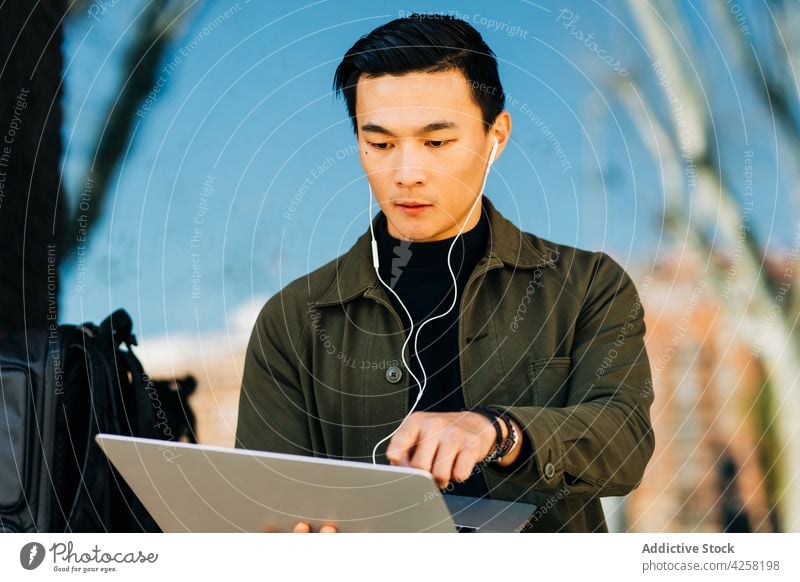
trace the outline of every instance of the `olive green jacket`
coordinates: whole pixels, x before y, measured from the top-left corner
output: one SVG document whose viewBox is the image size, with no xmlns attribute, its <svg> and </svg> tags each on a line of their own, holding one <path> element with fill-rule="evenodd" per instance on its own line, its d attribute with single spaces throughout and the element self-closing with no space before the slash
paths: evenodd
<svg viewBox="0 0 800 582">
<path fill-rule="evenodd" d="M 524 429 L 533 451 L 510 471 L 489 463 L 482 471 L 492 498 L 533 503 L 539 507 L 526 531 L 607 531 L 599 497 L 625 495 L 638 485 L 655 446 L 649 413 L 653 397 L 650 369 L 643 338 L 645 332 L 644 313 L 634 285 L 621 266 L 603 252 L 592 252 L 554 243 L 519 230 L 483 198 L 490 225 L 490 240 L 485 254 L 470 276 L 460 300 L 459 339 L 460 367 L 466 407 L 489 403 L 506 410 Z M 372 268 L 369 232 L 364 233 L 347 253 L 288 285 L 264 304 L 255 324 L 246 355 L 239 409 L 236 447 L 370 462 L 374 444 L 396 429 L 409 409 L 409 377 L 399 356 L 405 337 L 400 318 Z M 378 461 L 384 464 L 388 440 L 378 448 Z"/>
</svg>

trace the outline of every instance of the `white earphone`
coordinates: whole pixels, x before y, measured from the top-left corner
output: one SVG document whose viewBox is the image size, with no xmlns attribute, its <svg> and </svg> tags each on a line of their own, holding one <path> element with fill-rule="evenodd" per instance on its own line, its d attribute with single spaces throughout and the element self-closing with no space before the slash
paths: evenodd
<svg viewBox="0 0 800 582">
<path fill-rule="evenodd" d="M 380 283 L 393 294 L 404 310 L 411 325 L 408 336 L 401 349 L 401 358 L 404 366 L 415 382 L 419 383 L 418 378 L 413 373 L 409 364 L 405 358 L 405 349 L 412 336 L 414 337 L 414 354 L 419 354 L 417 346 L 419 334 L 423 327 L 429 322 L 443 317 L 450 313 L 457 303 L 457 280 L 450 263 L 452 251 L 458 238 L 462 233 L 477 203 L 481 199 L 491 167 L 494 161 L 498 146 L 498 139 L 494 137 L 494 141 L 483 178 L 481 189 L 473 204 L 464 222 L 461 226 L 448 251 L 447 259 L 448 269 L 453 280 L 454 298 L 449 308 L 443 313 L 428 319 L 421 323 L 415 337 L 413 320 L 407 308 L 394 290 L 384 282 L 380 275 L 378 247 L 374 232 L 372 217 L 372 191 L 368 181 L 370 209 L 369 213 L 373 266 Z M 381 443 L 391 438 L 402 426 L 409 415 L 413 413 L 422 396 L 427 383 L 427 377 L 423 364 L 419 361 L 423 376 L 423 381 L 420 385 L 419 393 L 412 407 L 398 427 L 374 446 L 372 454 L 372 463 L 376 464 L 376 452 Z"/>
</svg>

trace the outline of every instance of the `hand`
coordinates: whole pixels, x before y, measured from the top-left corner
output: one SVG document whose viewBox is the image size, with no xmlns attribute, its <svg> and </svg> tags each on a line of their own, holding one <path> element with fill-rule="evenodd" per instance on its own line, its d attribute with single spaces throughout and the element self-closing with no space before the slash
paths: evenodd
<svg viewBox="0 0 800 582">
<path fill-rule="evenodd" d="M 475 466 L 493 450 L 496 440 L 496 432 L 491 421 L 482 414 L 468 411 L 439 413 L 435 412 L 415 412 L 410 415 L 400 429 L 391 439 L 386 452 L 387 459 L 394 465 L 415 467 L 430 472 L 440 488 L 446 487 L 451 480 L 462 482 L 469 478 Z M 505 429 L 501 420 L 501 428 L 505 435 Z"/>
<path fill-rule="evenodd" d="M 302 521 L 298 521 L 295 525 L 291 533 L 312 533 L 313 531 L 309 523 Z M 328 524 L 320 526 L 319 533 L 337 533 L 337 530 L 335 526 Z M 262 531 L 265 533 L 278 533 L 278 530 L 271 528 L 266 528 Z"/>
</svg>

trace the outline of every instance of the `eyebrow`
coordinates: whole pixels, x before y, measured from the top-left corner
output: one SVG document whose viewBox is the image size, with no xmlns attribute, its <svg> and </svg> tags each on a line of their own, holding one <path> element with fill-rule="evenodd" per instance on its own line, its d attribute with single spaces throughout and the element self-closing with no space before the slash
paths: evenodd
<svg viewBox="0 0 800 582">
<path fill-rule="evenodd" d="M 437 121 L 426 125 L 417 131 L 415 135 L 420 135 L 444 129 L 456 128 L 457 126 L 454 122 L 448 121 Z M 361 130 L 364 132 L 379 133 L 391 137 L 397 137 L 393 132 L 379 125 L 371 123 L 368 123 L 361 126 Z"/>
</svg>

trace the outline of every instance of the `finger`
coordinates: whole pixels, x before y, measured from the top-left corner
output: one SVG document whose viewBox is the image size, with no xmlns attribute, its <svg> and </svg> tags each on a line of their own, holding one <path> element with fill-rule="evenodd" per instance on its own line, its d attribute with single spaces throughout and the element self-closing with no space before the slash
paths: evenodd
<svg viewBox="0 0 800 582">
<path fill-rule="evenodd" d="M 301 521 L 294 525 L 293 533 L 310 533 L 311 529 L 310 525 L 305 522 Z"/>
<path fill-rule="evenodd" d="M 452 437 L 445 437 L 439 441 L 438 448 L 432 465 L 431 472 L 436 480 L 439 487 L 446 487 L 450 481 L 455 479 L 453 470 L 455 459 L 460 450 L 459 443 L 452 440 Z"/>
<path fill-rule="evenodd" d="M 459 452 L 455 459 L 452 470 L 453 478 L 459 481 L 465 481 L 470 477 L 477 463 L 481 460 L 477 452 L 477 447 L 473 444 L 467 443 Z"/>
<path fill-rule="evenodd" d="M 391 439 L 387 448 L 386 456 L 392 465 L 408 466 L 412 448 L 416 444 L 420 429 L 419 424 L 419 417 L 415 412 L 407 418 L 405 423 Z"/>
<path fill-rule="evenodd" d="M 322 525 L 319 531 L 321 533 L 337 533 L 337 530 L 335 526 L 327 524 L 323 525 Z"/>
<path fill-rule="evenodd" d="M 414 452 L 409 462 L 409 466 L 421 469 L 433 473 L 433 464 L 440 444 L 441 432 L 423 429 L 420 433 Z"/>
</svg>

